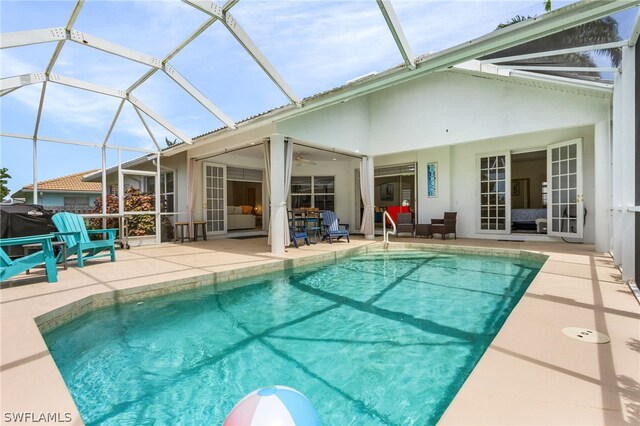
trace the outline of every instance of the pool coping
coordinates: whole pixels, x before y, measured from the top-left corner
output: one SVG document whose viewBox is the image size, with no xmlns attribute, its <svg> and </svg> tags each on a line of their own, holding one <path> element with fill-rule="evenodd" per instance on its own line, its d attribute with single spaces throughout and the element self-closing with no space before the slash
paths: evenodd
<svg viewBox="0 0 640 426">
<path fill-rule="evenodd" d="M 574 247 L 555 243 L 525 244 L 502 244 L 502 248 L 493 248 L 495 241 L 463 240 L 438 242 L 415 239 L 410 242 L 392 242 L 394 249 L 401 248 L 431 251 L 504 256 L 508 255 L 529 257 L 535 259 L 547 258 L 544 265 L 440 420 L 439 424 L 558 424 L 570 419 L 592 424 L 607 424 L 625 421 L 640 421 L 633 401 L 640 400 L 640 384 L 630 390 L 615 384 L 617 373 L 627 377 L 640 377 L 639 350 L 629 347 L 629 330 L 640 325 L 637 302 L 630 291 L 621 281 L 609 255 L 594 252 L 592 246 Z M 54 423 L 67 424 L 82 424 L 81 418 L 43 339 L 40 328 L 50 330 L 89 310 L 115 303 L 132 301 L 223 282 L 242 277 L 256 276 L 260 273 L 333 260 L 361 252 L 385 250 L 379 241 L 361 241 L 356 247 L 341 245 L 338 250 L 328 253 L 303 253 L 306 248 L 291 251 L 287 256 L 270 258 L 258 266 L 235 267 L 211 273 L 199 273 L 208 268 L 195 268 L 187 277 L 140 285 L 118 290 L 92 292 L 92 286 L 78 289 L 90 293 L 60 307 L 42 298 L 50 309 L 38 305 L 35 309 L 42 314 L 12 318 L 12 327 L 2 326 L 3 342 L 19 343 L 18 350 L 2 350 L 2 413 L 4 422 L 6 413 L 56 414 L 60 416 Z M 594 302 L 591 316 L 597 316 L 602 309 L 607 319 L 625 320 L 623 325 L 616 324 L 616 330 L 626 330 L 619 336 L 612 336 L 612 342 L 617 341 L 610 368 L 602 386 L 595 385 L 602 397 L 594 400 L 591 394 L 578 393 L 576 398 L 567 398 L 568 394 L 556 395 L 557 400 L 550 402 L 544 399 L 548 391 L 536 389 L 532 392 L 521 392 L 514 403 L 513 387 L 531 378 L 528 364 L 517 370 L 508 369 L 506 378 L 495 379 L 500 385 L 487 386 L 487 380 L 494 381 L 489 375 L 503 372 L 500 355 L 515 354 L 515 350 L 504 350 L 505 342 L 523 331 L 522 315 L 524 311 L 526 332 L 538 335 L 536 320 L 528 317 L 529 293 L 541 290 L 553 292 L 558 283 L 553 274 L 581 283 L 591 277 L 607 295 L 606 299 Z M 558 369 L 548 367 L 557 360 L 539 362 L 550 370 L 559 390 L 568 386 L 562 373 L 572 368 L 570 364 Z M 573 358 L 589 351 L 592 357 L 594 348 L 571 348 Z M 549 354 L 545 352 L 519 357 L 529 362 L 534 358 L 544 359 Z M 558 267 L 577 268 L 577 272 L 558 273 Z M 40 289 L 53 289 L 45 284 L 31 292 L 42 297 Z M 576 307 L 583 310 L 593 305 L 582 302 Z M 597 369 L 601 363 L 590 359 L 591 367 Z M 611 408 L 612 395 L 621 402 Z M 538 300 L 545 295 L 534 294 L 532 300 Z M 594 388 L 588 381 L 580 387 Z M 549 342 L 542 341 L 539 345 L 545 349 Z M 577 299 L 585 291 L 581 289 L 576 294 Z M 610 300 L 614 300 L 614 307 L 607 306 Z M 527 348 L 523 353 L 536 352 Z M 67 413 L 72 418 L 70 423 L 66 418 Z"/>
<path fill-rule="evenodd" d="M 334 261 L 361 253 L 391 251 L 408 250 L 432 252 L 517 258 L 536 260 L 544 263 L 549 256 L 538 253 L 517 249 L 496 249 L 467 246 L 450 246 L 442 244 L 398 243 L 388 247 L 381 242 L 377 242 L 370 245 L 351 248 L 345 250 L 262 265 L 243 267 L 232 270 L 215 272 L 198 276 L 149 284 L 118 290 L 113 290 L 92 294 L 34 317 L 34 321 L 42 334 L 49 332 L 91 311 L 116 304 L 136 302 L 151 298 L 192 290 L 202 287 L 215 285 L 235 280 L 254 277 L 263 274 L 281 271 L 292 268 Z"/>
</svg>

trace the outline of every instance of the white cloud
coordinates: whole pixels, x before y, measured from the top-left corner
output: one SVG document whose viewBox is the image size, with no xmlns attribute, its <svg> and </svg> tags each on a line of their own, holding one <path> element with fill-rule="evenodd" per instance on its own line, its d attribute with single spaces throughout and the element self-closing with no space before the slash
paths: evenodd
<svg viewBox="0 0 640 426">
<path fill-rule="evenodd" d="M 400 63 L 402 59 L 388 30 L 376 3 L 370 2 L 251 2 L 247 4 L 238 3 L 237 19 L 284 77 L 300 92 L 305 96 L 330 88 L 360 74 Z"/>
</svg>

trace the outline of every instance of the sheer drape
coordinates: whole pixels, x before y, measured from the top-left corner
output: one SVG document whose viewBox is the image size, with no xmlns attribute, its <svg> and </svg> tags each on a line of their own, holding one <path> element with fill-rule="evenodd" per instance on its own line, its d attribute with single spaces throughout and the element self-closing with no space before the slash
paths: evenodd
<svg viewBox="0 0 640 426">
<path fill-rule="evenodd" d="M 293 151 L 293 142 L 289 141 L 285 141 L 285 173 L 284 188 L 285 200 L 287 200 L 290 192 L 291 183 Z M 284 229 L 285 246 L 289 246 L 291 243 L 290 238 L 288 216 L 285 211 L 285 215 L 284 220 L 285 220 Z M 286 211 L 289 207 L 285 205 L 285 209 Z"/>
<path fill-rule="evenodd" d="M 362 157 L 360 164 L 360 185 L 361 195 L 364 207 L 360 232 L 366 236 L 369 235 L 374 235 L 374 228 L 373 205 L 371 197 L 371 183 L 368 162 L 369 161 L 367 157 Z"/>
<path fill-rule="evenodd" d="M 193 216 L 195 204 L 195 193 L 196 167 L 196 163 L 195 159 L 191 158 L 189 162 L 188 179 L 187 185 L 188 185 L 187 192 L 188 190 L 187 213 L 189 225 L 190 229 L 194 228 L 193 227 Z M 208 220 L 205 216 L 202 220 Z M 177 221 L 177 217 L 173 219 Z"/>
<path fill-rule="evenodd" d="M 269 215 L 269 220 L 268 239 L 267 241 L 268 245 L 271 245 L 272 230 L 272 226 L 271 222 L 270 217 L 272 210 L 270 185 L 271 173 L 271 159 L 270 144 L 270 140 L 266 139 L 263 144 L 264 160 L 264 164 L 265 176 L 263 180 L 266 186 L 266 194 L 269 201 L 269 207 L 266 213 Z M 263 218 L 265 212 L 263 210 Z"/>
</svg>

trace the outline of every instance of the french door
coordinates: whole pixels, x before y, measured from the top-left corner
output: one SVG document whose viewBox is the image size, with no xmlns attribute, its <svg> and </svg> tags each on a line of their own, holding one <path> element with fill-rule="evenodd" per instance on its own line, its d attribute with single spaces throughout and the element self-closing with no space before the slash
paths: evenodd
<svg viewBox="0 0 640 426">
<path fill-rule="evenodd" d="M 221 234 L 226 232 L 226 166 L 219 164 L 207 162 L 203 162 L 203 187 L 204 191 L 203 196 L 203 202 L 204 216 L 206 219 L 206 228 L 208 234 Z"/>
<path fill-rule="evenodd" d="M 510 232 L 511 210 L 506 206 L 510 206 L 510 191 L 508 191 L 510 179 L 510 151 L 496 153 L 479 156 L 477 160 L 477 168 L 479 175 L 479 196 L 480 210 L 479 221 L 477 224 L 479 232 L 483 233 L 506 234 Z"/>
<path fill-rule="evenodd" d="M 569 141 L 554 144 L 547 146 L 547 177 L 550 184 L 549 191 L 551 195 L 547 205 L 547 215 L 550 221 L 547 234 L 555 236 L 578 238 L 583 238 L 584 216 L 582 170 L 582 139 L 576 139 Z"/>
</svg>

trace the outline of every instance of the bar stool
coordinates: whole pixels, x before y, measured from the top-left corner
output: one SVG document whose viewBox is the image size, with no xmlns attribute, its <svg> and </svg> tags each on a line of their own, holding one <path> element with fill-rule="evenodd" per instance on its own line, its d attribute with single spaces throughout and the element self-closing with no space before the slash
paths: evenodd
<svg viewBox="0 0 640 426">
<path fill-rule="evenodd" d="M 190 229 L 189 222 L 175 222 L 174 227 L 174 242 L 177 242 L 178 238 L 178 229 L 180 229 L 180 235 L 181 243 L 184 243 L 185 231 L 186 228 L 187 241 L 191 240 L 190 239 Z"/>
<path fill-rule="evenodd" d="M 205 241 L 207 240 L 206 225 L 207 221 L 195 221 L 193 222 L 194 228 L 194 241 L 198 241 L 198 235 L 199 227 L 200 227 L 203 240 Z"/>
</svg>

